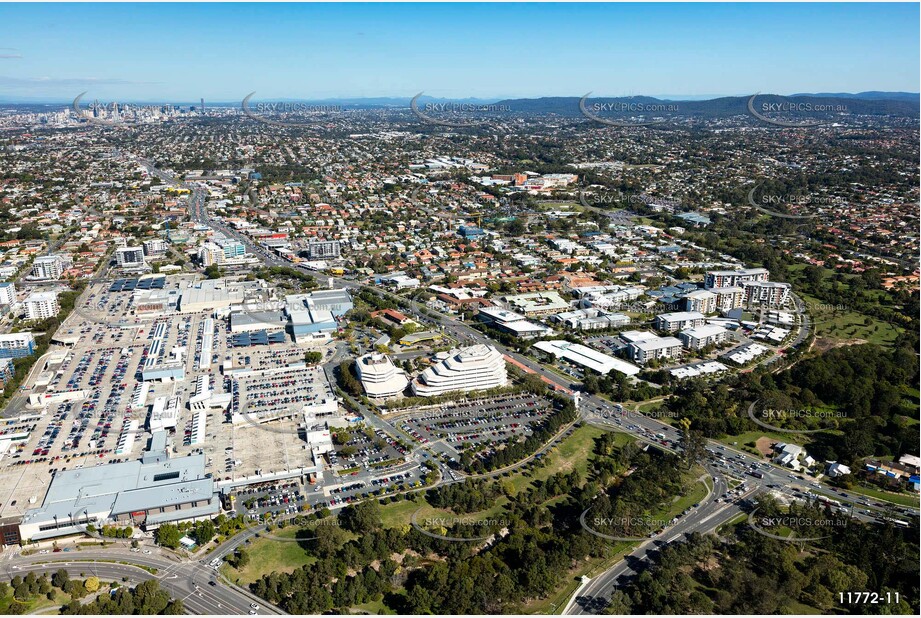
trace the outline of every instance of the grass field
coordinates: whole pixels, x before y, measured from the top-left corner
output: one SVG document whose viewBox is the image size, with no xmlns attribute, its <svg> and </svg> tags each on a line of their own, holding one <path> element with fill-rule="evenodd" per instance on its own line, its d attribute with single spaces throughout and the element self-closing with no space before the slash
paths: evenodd
<svg viewBox="0 0 921 618">
<path fill-rule="evenodd" d="M 44 595 L 37 595 L 28 601 L 22 602 L 26 606 L 25 614 L 34 613 L 49 608 L 62 606 L 71 601 L 71 596 L 57 588 L 53 588 L 54 595 L 54 599 L 50 600 Z M 0 614 L 9 614 L 9 609 L 14 600 L 12 588 L 6 595 L 0 598 Z M 60 612 L 47 612 L 55 614 Z"/>
<path fill-rule="evenodd" d="M 315 558 L 297 542 L 278 541 L 267 538 L 258 538 L 245 547 L 250 557 L 249 563 L 243 568 L 239 570 L 234 568 L 227 564 L 222 567 L 222 571 L 232 582 L 245 586 L 274 571 L 289 573 L 304 565 L 314 562 Z M 294 539 L 299 529 L 291 527 L 280 530 L 275 530 L 271 534 L 277 537 Z"/>
<path fill-rule="evenodd" d="M 859 485 L 855 485 L 847 489 L 850 492 L 861 494 L 870 497 L 894 503 L 902 506 L 915 507 L 919 507 L 919 496 L 914 496 L 906 494 L 897 494 L 879 489 L 872 488 Z"/>
<path fill-rule="evenodd" d="M 815 333 L 818 338 L 824 338 L 842 340 L 863 340 L 882 346 L 891 346 L 902 329 L 877 319 L 873 316 L 850 310 L 846 307 L 838 308 L 808 295 L 799 293 L 799 297 L 809 306 L 808 312 L 814 324 Z"/>
</svg>

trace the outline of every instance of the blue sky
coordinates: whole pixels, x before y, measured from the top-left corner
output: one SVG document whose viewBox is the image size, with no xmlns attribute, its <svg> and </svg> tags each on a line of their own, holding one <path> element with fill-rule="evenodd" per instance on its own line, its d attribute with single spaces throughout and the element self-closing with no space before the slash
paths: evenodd
<svg viewBox="0 0 921 618">
<path fill-rule="evenodd" d="M 919 4 L 687 4 L 150 4 L 0 4 L 0 100 L 68 100 L 85 90 L 89 99 L 132 101 L 236 101 L 255 90 L 258 98 L 410 97 L 422 90 L 434 97 L 467 98 L 604 95 L 742 95 L 757 92 L 788 94 L 798 92 L 919 91 Z"/>
</svg>

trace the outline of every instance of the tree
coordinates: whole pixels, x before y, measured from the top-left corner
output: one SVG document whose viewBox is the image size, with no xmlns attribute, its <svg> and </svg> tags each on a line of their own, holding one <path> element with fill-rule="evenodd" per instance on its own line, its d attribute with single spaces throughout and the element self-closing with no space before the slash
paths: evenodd
<svg viewBox="0 0 921 618">
<path fill-rule="evenodd" d="M 181 534 L 177 526 L 170 524 L 162 524 L 155 532 L 155 540 L 159 546 L 175 549 L 180 546 L 180 542 Z"/>
<path fill-rule="evenodd" d="M 223 272 L 221 268 L 217 265 L 213 264 L 205 268 L 204 273 L 207 279 L 218 279 L 223 276 Z"/>
<path fill-rule="evenodd" d="M 205 520 L 197 523 L 195 529 L 195 539 L 201 546 L 208 542 L 215 536 L 215 527 L 211 520 Z"/>
<path fill-rule="evenodd" d="M 323 357 L 322 352 L 316 351 L 309 351 L 305 353 L 305 362 L 309 365 L 313 365 L 317 364 L 322 361 Z"/>
<path fill-rule="evenodd" d="M 70 579 L 67 571 L 63 569 L 59 569 L 53 574 L 52 579 L 52 584 L 56 587 L 63 589 L 64 587 Z"/>
<path fill-rule="evenodd" d="M 95 576 L 91 576 L 84 581 L 84 586 L 88 592 L 92 593 L 98 591 L 100 586 L 100 582 L 99 578 Z"/>
<path fill-rule="evenodd" d="M 369 501 L 346 507 L 340 514 L 340 520 L 344 529 L 360 534 L 366 534 L 380 528 L 382 523 L 379 506 L 376 501 Z"/>
</svg>

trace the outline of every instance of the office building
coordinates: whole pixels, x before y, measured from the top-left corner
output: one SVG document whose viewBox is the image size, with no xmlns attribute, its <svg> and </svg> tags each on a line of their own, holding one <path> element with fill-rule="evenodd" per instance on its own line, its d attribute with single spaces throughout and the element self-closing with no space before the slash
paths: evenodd
<svg viewBox="0 0 921 618">
<path fill-rule="evenodd" d="M 33 292 L 25 299 L 24 304 L 27 320 L 43 320 L 57 315 L 60 310 L 56 292 Z"/>
<path fill-rule="evenodd" d="M 31 355 L 34 351 L 35 347 L 35 343 L 34 338 L 31 332 L 18 332 L 20 333 L 0 334 L 0 358 L 19 358 Z"/>
<path fill-rule="evenodd" d="M 472 346 L 441 353 L 435 356 L 438 363 L 424 370 L 412 383 L 413 393 L 418 396 L 430 397 L 452 392 L 466 392 L 484 390 L 505 386 L 508 380 L 504 357 L 495 347 L 483 344 Z"/>
<path fill-rule="evenodd" d="M 140 269 L 146 266 L 144 254 L 144 250 L 142 246 L 130 246 L 118 248 L 115 253 L 116 262 L 119 267 L 127 270 Z"/>
<path fill-rule="evenodd" d="M 388 356 L 381 354 L 373 353 L 359 357 L 356 362 L 358 376 L 367 395 L 372 398 L 388 398 L 402 395 L 409 382 L 404 372 L 396 367 Z"/>
<path fill-rule="evenodd" d="M 484 323 L 502 332 L 511 334 L 521 339 L 532 339 L 553 334 L 552 329 L 545 326 L 528 320 L 521 314 L 498 307 L 483 307 L 478 311 L 477 318 Z"/>
<path fill-rule="evenodd" d="M 535 292 L 517 295 L 507 296 L 503 299 L 512 310 L 520 312 L 527 317 L 535 317 L 555 314 L 571 309 L 570 303 L 561 298 L 557 292 Z"/>
</svg>

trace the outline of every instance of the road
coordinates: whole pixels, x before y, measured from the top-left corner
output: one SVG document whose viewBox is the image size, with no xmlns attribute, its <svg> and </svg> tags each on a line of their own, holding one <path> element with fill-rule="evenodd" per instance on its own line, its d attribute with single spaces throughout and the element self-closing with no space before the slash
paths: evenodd
<svg viewBox="0 0 921 618">
<path fill-rule="evenodd" d="M 173 598 L 182 600 L 188 612 L 198 615 L 218 615 L 222 614 L 243 615 L 250 613 L 252 603 L 260 605 L 259 614 L 277 615 L 285 613 L 267 604 L 250 593 L 217 578 L 216 573 L 205 564 L 181 560 L 177 556 L 158 550 L 149 554 L 132 552 L 126 548 L 107 548 L 49 554 L 17 555 L 4 560 L 2 572 L 7 579 L 29 572 L 53 572 L 64 567 L 72 577 L 95 575 L 103 580 L 120 581 L 126 576 L 134 584 L 154 577 Z M 156 569 L 155 575 L 145 569 Z"/>
</svg>

